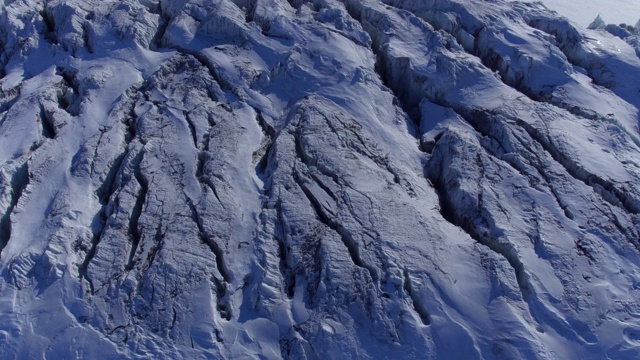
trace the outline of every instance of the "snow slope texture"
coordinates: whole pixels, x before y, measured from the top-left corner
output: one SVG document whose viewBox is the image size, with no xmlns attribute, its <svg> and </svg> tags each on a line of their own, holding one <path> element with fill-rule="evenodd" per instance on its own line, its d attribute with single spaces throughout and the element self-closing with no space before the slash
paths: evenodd
<svg viewBox="0 0 640 360">
<path fill-rule="evenodd" d="M 0 358 L 12 358 L 509 359 L 637 359 L 640 342 L 640 144 L 638 125 L 640 102 L 640 60 L 632 41 L 606 30 L 586 31 L 538 4 L 472 0 L 191 0 L 170 1 L 6 0 L 0 15 L 0 331 Z"/>
</svg>

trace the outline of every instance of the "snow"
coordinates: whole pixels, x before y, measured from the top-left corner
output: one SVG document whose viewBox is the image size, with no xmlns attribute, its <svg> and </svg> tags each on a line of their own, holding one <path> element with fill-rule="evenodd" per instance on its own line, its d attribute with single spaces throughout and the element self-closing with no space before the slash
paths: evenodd
<svg viewBox="0 0 640 360">
<path fill-rule="evenodd" d="M 634 0 L 542 0 L 541 2 L 547 7 L 570 19 L 580 26 L 586 28 L 599 15 L 606 23 L 635 25 L 640 19 L 640 3 Z M 539 0 L 520 0 L 518 1 L 534 2 Z"/>
<path fill-rule="evenodd" d="M 0 32 L 2 78 L 0 82 L 0 358 L 230 358 L 573 359 L 634 359 L 640 339 L 640 282 L 640 161 L 640 57 L 635 35 L 610 26 L 586 31 L 592 5 L 632 13 L 634 4 L 545 2 L 571 15 L 569 22 L 538 4 L 474 0 L 158 1 L 27 0 L 3 3 Z"/>
</svg>

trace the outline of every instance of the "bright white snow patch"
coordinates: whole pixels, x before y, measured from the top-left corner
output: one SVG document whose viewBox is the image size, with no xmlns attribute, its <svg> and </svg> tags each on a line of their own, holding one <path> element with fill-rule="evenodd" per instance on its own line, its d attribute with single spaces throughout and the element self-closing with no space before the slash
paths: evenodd
<svg viewBox="0 0 640 360">
<path fill-rule="evenodd" d="M 588 26 L 599 14 L 605 22 L 617 24 L 624 23 L 630 25 L 635 24 L 640 18 L 640 1 L 634 0 L 576 0 L 572 1 L 564 0 L 542 0 L 541 2 L 550 9 L 556 11 L 561 15 L 566 17 L 583 27 Z M 520 0 L 524 2 L 534 2 L 539 0 Z"/>
</svg>

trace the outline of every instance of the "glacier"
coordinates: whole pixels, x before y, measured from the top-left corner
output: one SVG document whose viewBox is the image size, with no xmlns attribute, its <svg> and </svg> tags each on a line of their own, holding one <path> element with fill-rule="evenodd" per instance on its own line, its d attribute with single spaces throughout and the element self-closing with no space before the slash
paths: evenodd
<svg viewBox="0 0 640 360">
<path fill-rule="evenodd" d="M 50 358 L 454 359 L 636 359 L 640 354 L 640 40 L 637 27 L 599 24 L 587 30 L 536 2 L 461 0 L 3 0 L 0 15 L 0 359 Z"/>
</svg>

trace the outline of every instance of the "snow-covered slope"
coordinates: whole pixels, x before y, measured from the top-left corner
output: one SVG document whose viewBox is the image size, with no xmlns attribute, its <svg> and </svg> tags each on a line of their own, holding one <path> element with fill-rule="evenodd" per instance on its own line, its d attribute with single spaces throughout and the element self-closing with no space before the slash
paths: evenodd
<svg viewBox="0 0 640 360">
<path fill-rule="evenodd" d="M 320 359 L 635 359 L 640 345 L 640 60 L 633 34 L 581 29 L 538 4 L 479 0 L 176 0 L 146 1 L 6 0 L 0 18 L 2 78 L 0 82 L 0 358 L 299 358 Z"/>
</svg>

